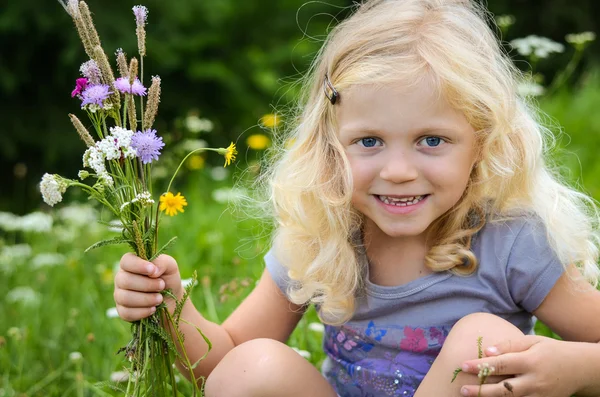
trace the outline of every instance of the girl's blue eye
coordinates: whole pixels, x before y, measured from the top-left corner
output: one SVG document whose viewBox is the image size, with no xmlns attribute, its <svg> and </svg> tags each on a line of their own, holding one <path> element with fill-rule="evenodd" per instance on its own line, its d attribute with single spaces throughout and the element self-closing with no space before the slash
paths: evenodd
<svg viewBox="0 0 600 397">
<path fill-rule="evenodd" d="M 421 140 L 421 142 L 423 142 L 429 147 L 436 147 L 440 145 L 441 143 L 445 142 L 442 138 L 434 136 L 429 136 L 431 137 L 427 137 Z"/>
<path fill-rule="evenodd" d="M 369 138 L 363 138 L 358 141 L 358 142 L 362 144 L 362 146 L 367 147 L 367 148 L 374 147 L 377 145 L 378 141 L 378 139 L 371 137 L 367 137 Z"/>
</svg>

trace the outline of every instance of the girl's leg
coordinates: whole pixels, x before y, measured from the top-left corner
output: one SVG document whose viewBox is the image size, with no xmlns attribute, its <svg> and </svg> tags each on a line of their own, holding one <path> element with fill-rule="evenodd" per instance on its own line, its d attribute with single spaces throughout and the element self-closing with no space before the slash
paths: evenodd
<svg viewBox="0 0 600 397">
<path fill-rule="evenodd" d="M 243 343 L 236 347 L 226 355 L 210 374 L 206 382 L 205 391 L 206 397 L 257 397 L 286 396 L 337 397 L 336 392 L 316 368 L 296 352 L 284 344 L 270 339 L 256 339 Z"/>
<path fill-rule="evenodd" d="M 477 341 L 478 337 L 482 337 L 483 348 L 507 339 L 522 337 L 523 333 L 516 327 L 502 318 L 486 313 L 473 313 L 459 320 L 451 330 L 438 356 L 413 397 L 456 397 L 461 396 L 460 390 L 463 385 L 476 385 L 480 383 L 476 374 L 459 373 L 455 381 L 450 383 L 455 369 L 460 368 L 463 362 L 468 360 L 477 359 L 478 355 Z M 496 383 L 509 377 L 503 376 L 490 376 L 485 383 Z"/>
</svg>

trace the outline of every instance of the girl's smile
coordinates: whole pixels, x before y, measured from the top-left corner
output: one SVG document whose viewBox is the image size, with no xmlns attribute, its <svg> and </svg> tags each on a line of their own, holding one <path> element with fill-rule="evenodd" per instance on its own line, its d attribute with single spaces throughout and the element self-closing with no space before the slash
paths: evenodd
<svg viewBox="0 0 600 397">
<path fill-rule="evenodd" d="M 394 196 L 374 195 L 374 197 L 386 210 L 393 214 L 407 214 L 417 210 L 422 207 L 425 203 L 429 195 L 407 196 Z"/>
</svg>

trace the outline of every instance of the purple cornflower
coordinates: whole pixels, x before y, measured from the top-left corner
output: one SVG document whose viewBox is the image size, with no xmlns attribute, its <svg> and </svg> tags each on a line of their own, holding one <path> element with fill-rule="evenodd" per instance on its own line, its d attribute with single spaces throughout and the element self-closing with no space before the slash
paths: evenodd
<svg viewBox="0 0 600 397">
<path fill-rule="evenodd" d="M 164 146 L 162 139 L 163 138 L 156 135 L 156 130 L 152 129 L 148 129 L 143 132 L 139 131 L 133 134 L 132 138 L 131 147 L 137 151 L 137 155 L 141 160 L 143 164 L 147 164 L 155 160 L 157 160 L 161 150 Z"/>
<path fill-rule="evenodd" d="M 139 5 L 132 7 L 136 20 L 136 26 L 140 27 L 145 25 L 147 20 L 148 13 L 148 9 L 145 6 Z"/>
<path fill-rule="evenodd" d="M 102 75 L 98 65 L 94 60 L 89 60 L 81 65 L 80 71 L 84 77 L 88 79 L 89 83 L 94 84 L 100 84 Z"/>
<path fill-rule="evenodd" d="M 78 96 L 80 95 L 82 91 L 86 89 L 88 83 L 88 79 L 84 78 L 80 78 L 76 79 L 76 86 L 74 90 L 72 91 L 71 96 L 73 97 Z"/>
<path fill-rule="evenodd" d="M 82 108 L 86 105 L 91 104 L 95 104 L 102 108 L 104 107 L 103 102 L 113 93 L 109 90 L 109 86 L 104 84 L 89 85 L 82 93 Z"/>
<path fill-rule="evenodd" d="M 130 85 L 128 77 L 121 77 L 116 80 L 114 84 L 117 89 L 123 93 L 127 93 L 136 95 L 141 96 L 146 96 L 146 89 L 138 78 L 135 79 L 132 85 Z"/>
</svg>

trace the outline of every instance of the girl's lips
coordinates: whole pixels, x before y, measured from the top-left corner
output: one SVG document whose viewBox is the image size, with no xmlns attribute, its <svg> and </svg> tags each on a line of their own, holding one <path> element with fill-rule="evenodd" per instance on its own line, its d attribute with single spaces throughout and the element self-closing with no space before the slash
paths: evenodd
<svg viewBox="0 0 600 397">
<path fill-rule="evenodd" d="M 398 205 L 388 204 L 380 200 L 380 195 L 373 195 L 378 204 L 382 206 L 387 212 L 394 214 L 406 214 L 411 213 L 421 208 L 425 204 L 428 199 L 430 195 L 426 194 L 421 200 L 415 204 L 413 204 L 402 206 Z"/>
</svg>

